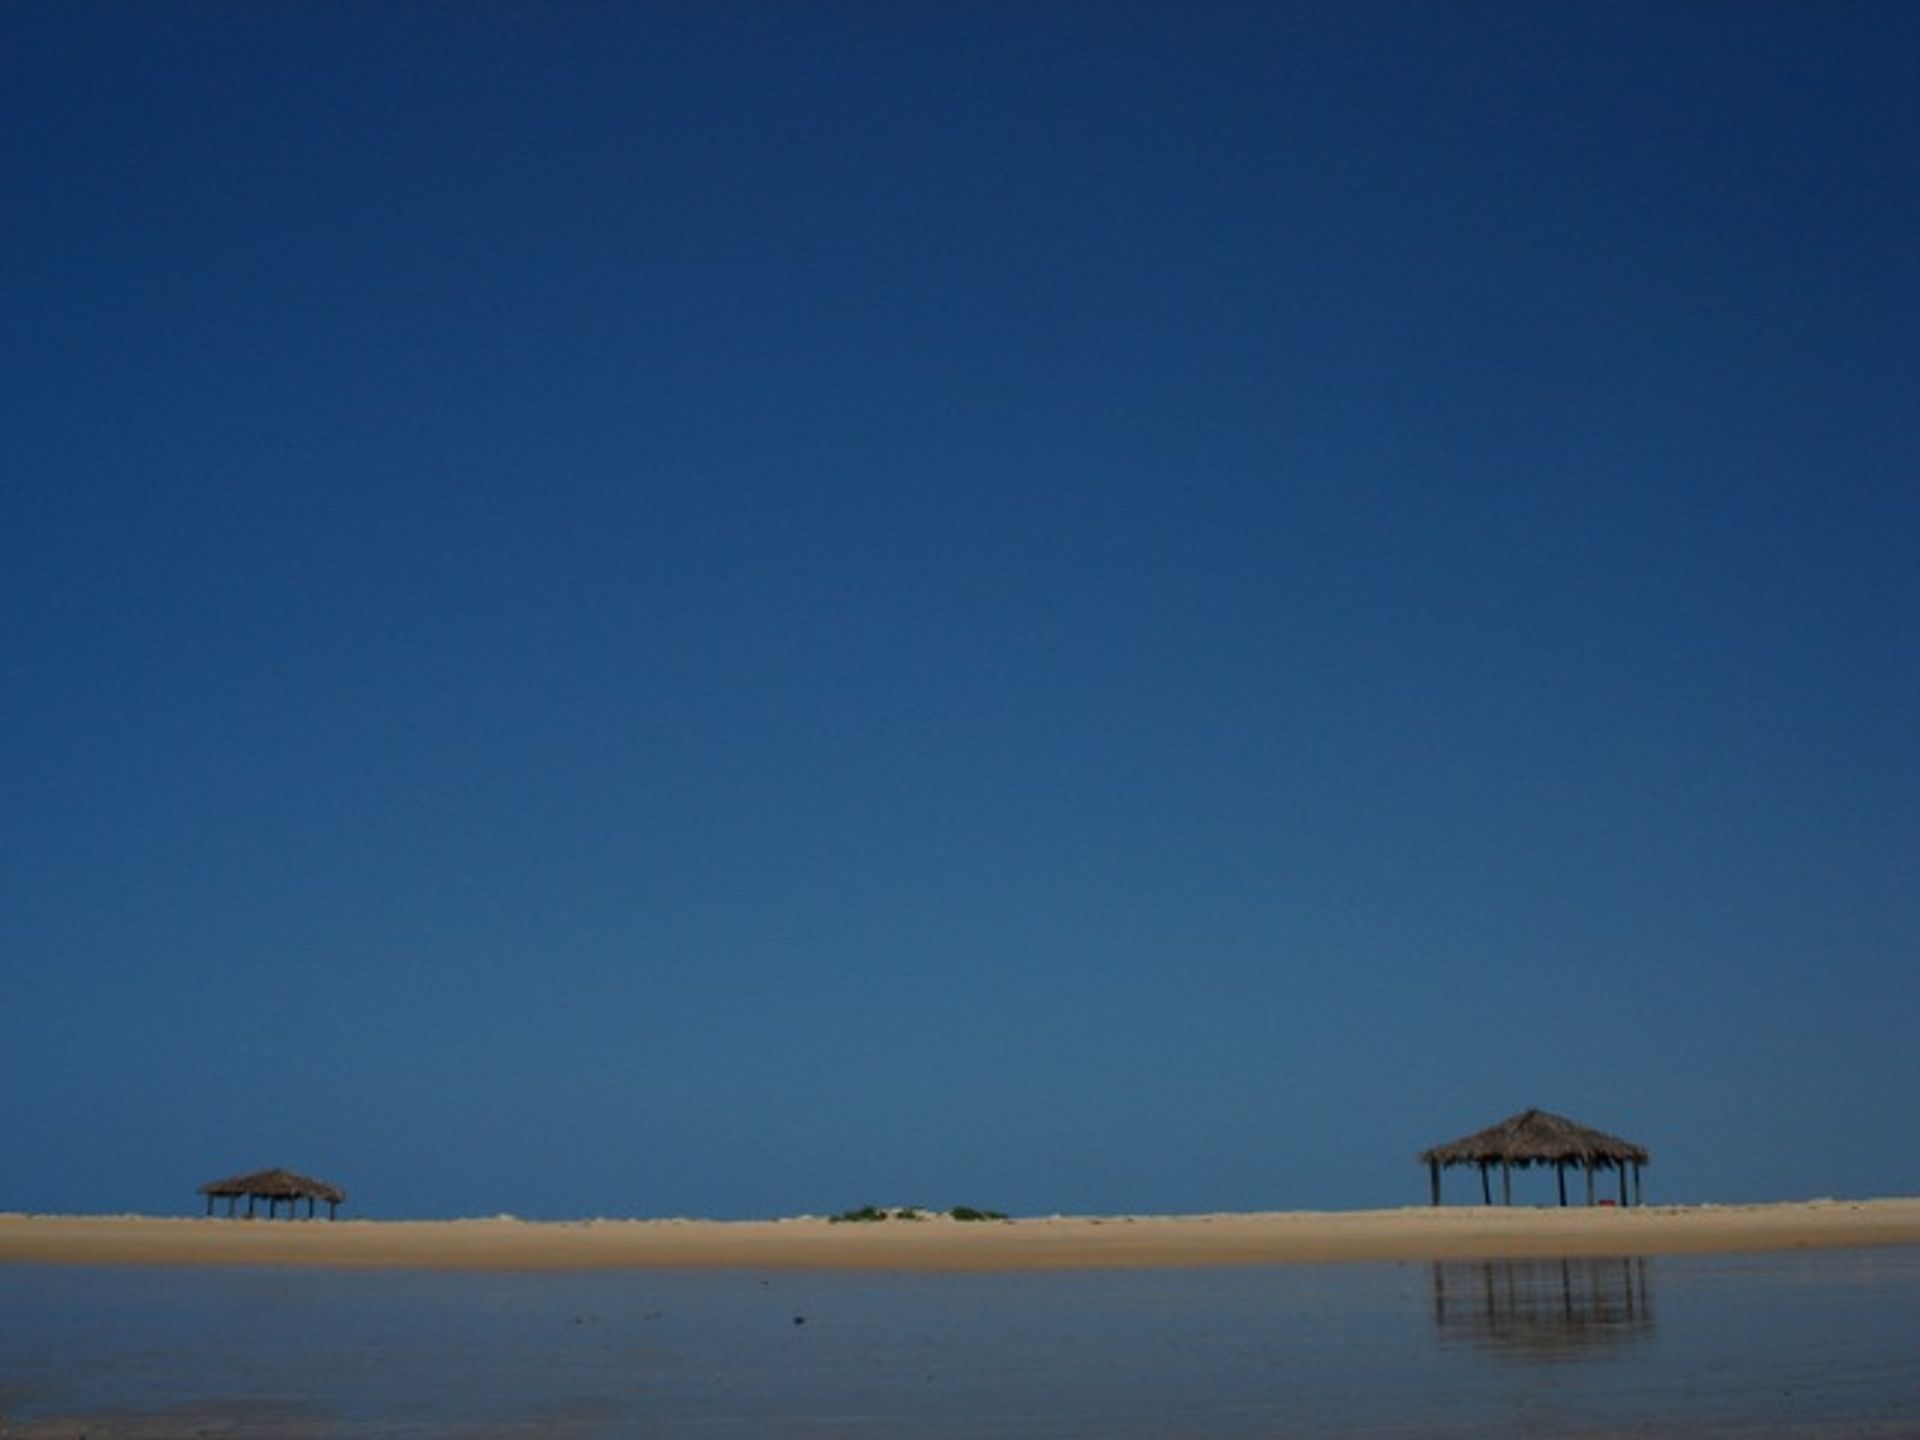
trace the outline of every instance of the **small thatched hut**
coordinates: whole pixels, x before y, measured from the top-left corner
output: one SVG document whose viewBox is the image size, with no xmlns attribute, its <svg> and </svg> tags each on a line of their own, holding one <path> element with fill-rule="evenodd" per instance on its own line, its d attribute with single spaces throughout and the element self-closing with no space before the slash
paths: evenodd
<svg viewBox="0 0 1920 1440">
<path fill-rule="evenodd" d="M 1483 1203 L 1492 1204 L 1488 1172 L 1497 1164 L 1501 1169 L 1504 1204 L 1512 1204 L 1511 1170 L 1536 1165 L 1553 1165 L 1557 1171 L 1560 1205 L 1566 1205 L 1566 1169 L 1579 1166 L 1586 1174 L 1588 1205 L 1594 1204 L 1594 1175 L 1597 1170 L 1615 1169 L 1619 1174 L 1620 1205 L 1640 1204 L 1641 1167 L 1650 1162 L 1648 1152 L 1641 1146 L 1542 1110 L 1528 1109 L 1486 1129 L 1422 1152 L 1417 1159 L 1429 1168 L 1432 1205 L 1441 1205 L 1441 1170 L 1458 1165 L 1475 1165 L 1480 1171 Z M 1628 1198 L 1628 1167 L 1632 1167 L 1633 1201 Z"/>
<path fill-rule="evenodd" d="M 206 1197 L 206 1215 L 213 1215 L 215 1199 L 226 1198 L 228 1217 L 235 1215 L 238 1200 L 244 1197 L 248 1203 L 247 1217 L 255 1216 L 257 1200 L 265 1199 L 269 1204 L 268 1218 L 273 1218 L 281 1202 L 287 1203 L 287 1219 L 296 1216 L 298 1203 L 305 1199 L 309 1219 L 315 1215 L 317 1201 L 328 1203 L 330 1220 L 337 1218 L 337 1207 L 346 1201 L 345 1192 L 330 1184 L 283 1169 L 272 1169 L 206 1183 L 199 1187 L 199 1193 Z"/>
</svg>

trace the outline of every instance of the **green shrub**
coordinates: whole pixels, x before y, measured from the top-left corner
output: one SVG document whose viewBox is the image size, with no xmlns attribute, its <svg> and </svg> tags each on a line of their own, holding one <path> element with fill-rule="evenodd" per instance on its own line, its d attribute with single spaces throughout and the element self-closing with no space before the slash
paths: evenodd
<svg viewBox="0 0 1920 1440">
<path fill-rule="evenodd" d="M 1003 1221 L 1009 1219 L 1005 1213 L 991 1210 L 982 1210 L 967 1206 L 957 1206 L 949 1212 L 954 1221 L 970 1222 Z"/>
</svg>

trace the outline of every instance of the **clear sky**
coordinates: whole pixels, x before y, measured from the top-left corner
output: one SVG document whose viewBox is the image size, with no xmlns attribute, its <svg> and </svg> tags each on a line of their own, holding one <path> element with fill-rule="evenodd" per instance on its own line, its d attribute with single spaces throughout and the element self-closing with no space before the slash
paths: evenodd
<svg viewBox="0 0 1920 1440">
<path fill-rule="evenodd" d="M 160 4 L 21 0 L 0 7 L 0 1096 L 0 1209 L 191 1212 L 204 1179 L 279 1164 L 343 1184 L 355 1215 L 772 1215 L 913 1202 L 1042 1214 L 1423 1204 L 1416 1150 L 1537 1104 L 1650 1146 L 1649 1199 L 1722 1200 L 1920 1192 L 1920 161 L 1920 9 L 1910 4 Z"/>
</svg>

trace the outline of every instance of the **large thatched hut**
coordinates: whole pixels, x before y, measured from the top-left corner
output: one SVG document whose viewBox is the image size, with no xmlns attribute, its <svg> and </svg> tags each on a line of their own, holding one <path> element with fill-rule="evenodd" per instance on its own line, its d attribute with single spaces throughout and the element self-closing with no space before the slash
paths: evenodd
<svg viewBox="0 0 1920 1440">
<path fill-rule="evenodd" d="M 1560 1205 L 1566 1205 L 1566 1170 L 1576 1166 L 1585 1172 L 1588 1204 L 1595 1204 L 1594 1179 L 1596 1171 L 1611 1169 L 1619 1173 L 1619 1204 L 1640 1203 L 1641 1167 L 1650 1162 L 1648 1152 L 1641 1146 L 1545 1111 L 1530 1108 L 1486 1129 L 1422 1152 L 1417 1159 L 1429 1168 L 1432 1205 L 1441 1205 L 1441 1171 L 1457 1165 L 1473 1165 L 1480 1170 L 1483 1203 L 1492 1203 L 1489 1173 L 1497 1165 L 1502 1173 L 1503 1203 L 1512 1204 L 1512 1169 L 1551 1164 L 1557 1171 Z M 1633 1199 L 1628 1196 L 1628 1167 L 1633 1178 Z"/>
<path fill-rule="evenodd" d="M 338 1206 L 346 1201 L 345 1191 L 328 1183 L 282 1169 L 272 1169 L 210 1182 L 199 1187 L 199 1193 L 206 1197 L 206 1215 L 214 1214 L 215 1199 L 227 1200 L 227 1215 L 233 1217 L 240 1198 L 247 1200 L 247 1217 L 254 1217 L 258 1200 L 267 1200 L 269 1218 L 273 1218 L 281 1202 L 286 1202 L 288 1219 L 296 1215 L 299 1201 L 306 1200 L 308 1218 L 314 1218 L 317 1203 L 323 1201 L 328 1204 L 329 1220 L 336 1218 Z"/>
</svg>

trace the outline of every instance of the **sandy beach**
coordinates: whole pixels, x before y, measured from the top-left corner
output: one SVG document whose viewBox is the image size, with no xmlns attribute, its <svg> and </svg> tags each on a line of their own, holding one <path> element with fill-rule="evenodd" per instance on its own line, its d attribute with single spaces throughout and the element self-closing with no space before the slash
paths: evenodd
<svg viewBox="0 0 1920 1440">
<path fill-rule="evenodd" d="M 1702 1253 L 1920 1244 L 1920 1198 L 1717 1206 L 1539 1209 L 1474 1207 L 1153 1217 L 1053 1217 L 967 1224 L 942 1218 L 861 1224 L 810 1218 L 768 1221 L 636 1220 L 529 1222 L 508 1218 L 441 1221 L 297 1221 L 0 1215 L 0 1263 L 123 1265 L 254 1265 L 497 1270 L 661 1268 L 986 1271 Z"/>
</svg>

